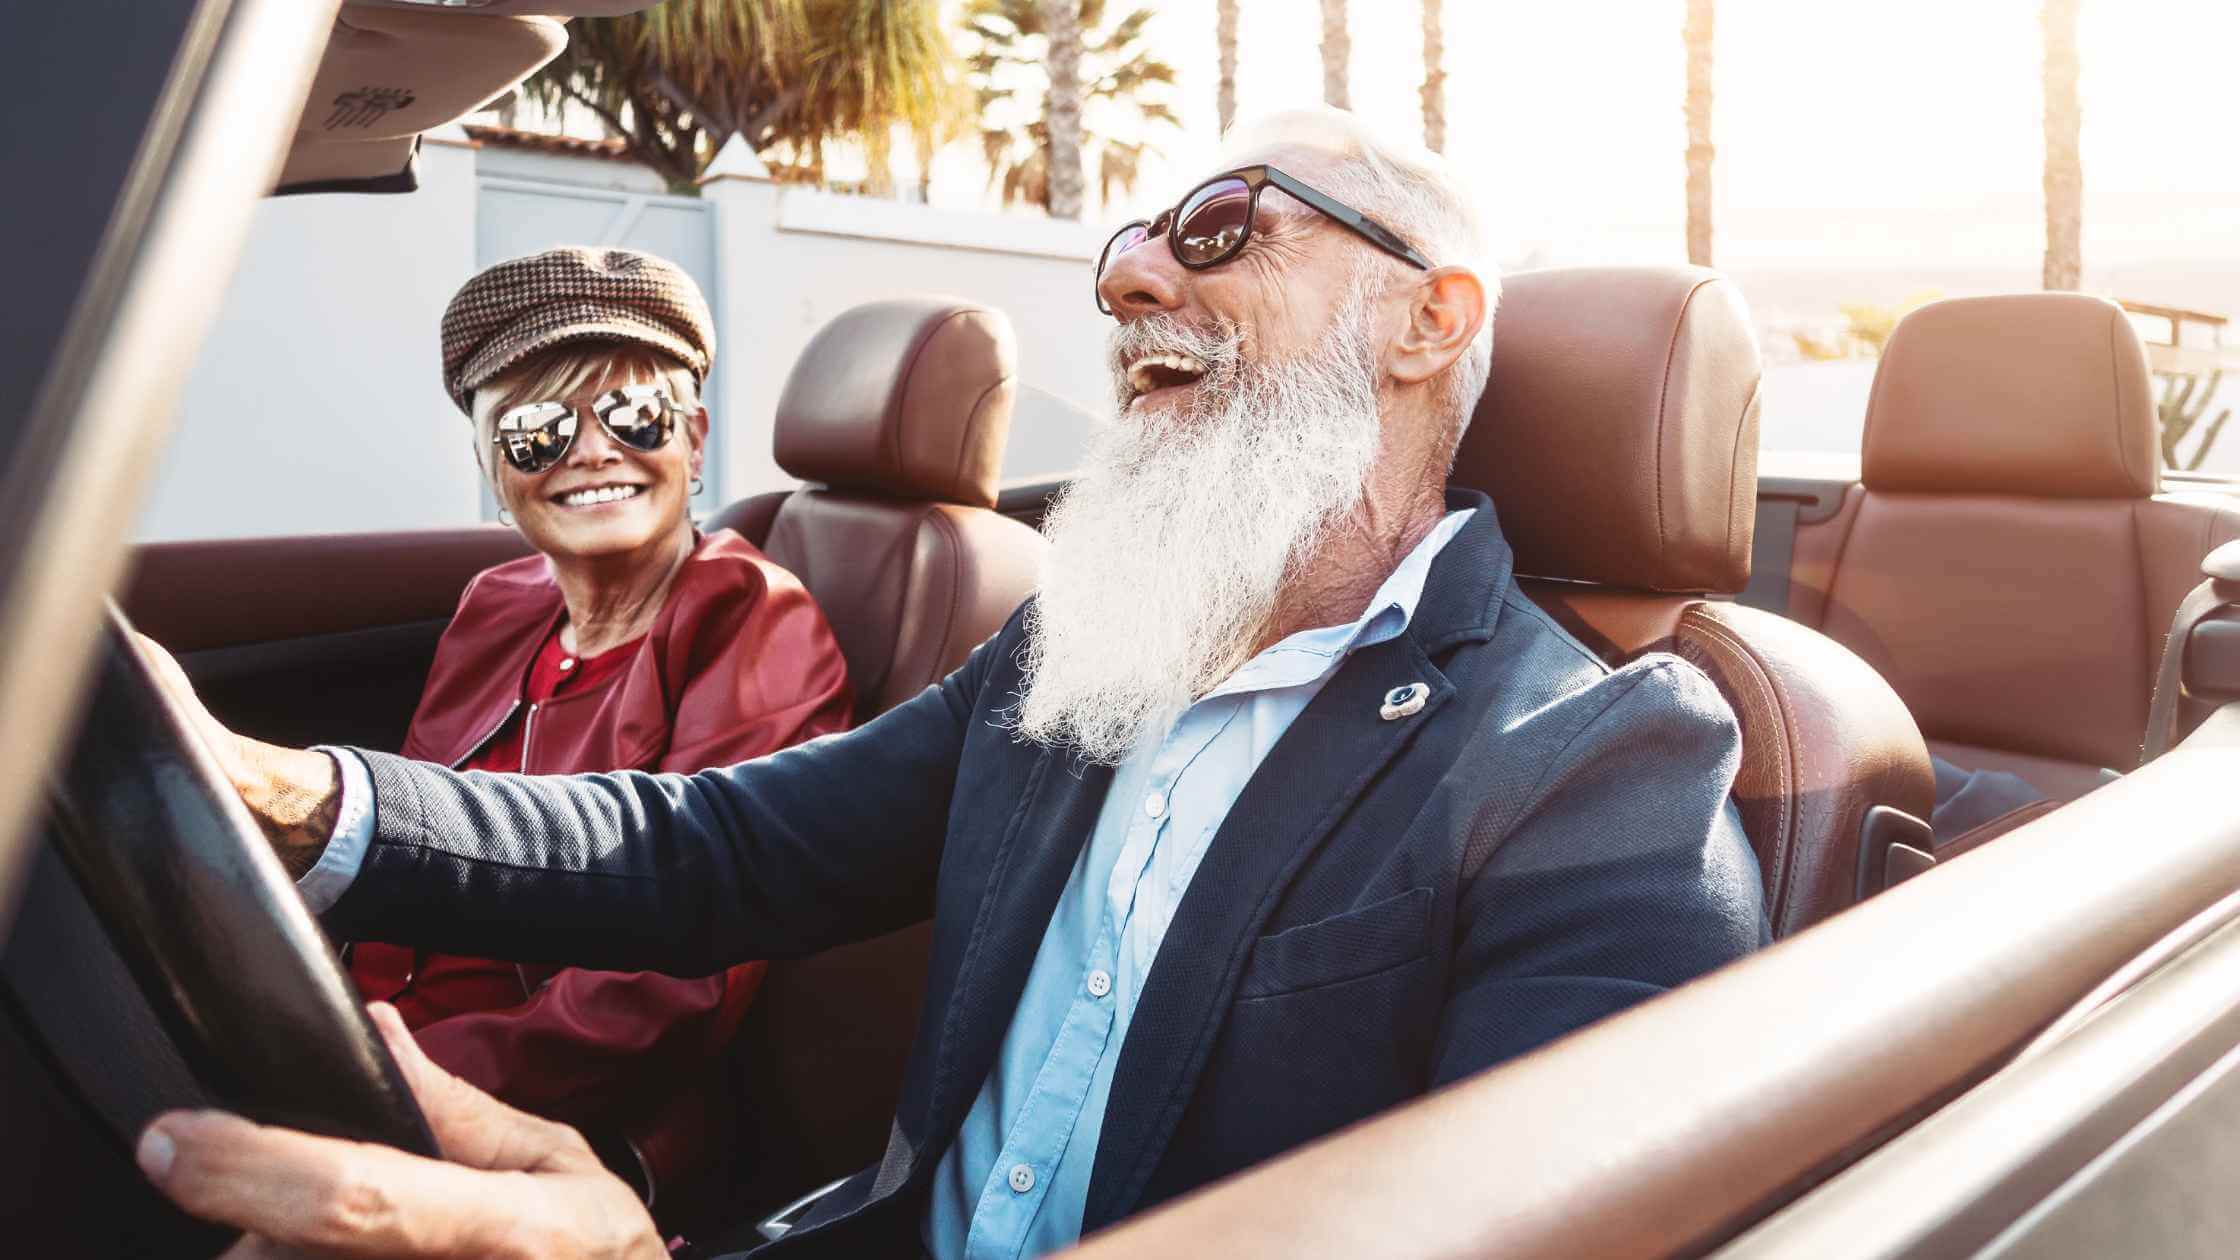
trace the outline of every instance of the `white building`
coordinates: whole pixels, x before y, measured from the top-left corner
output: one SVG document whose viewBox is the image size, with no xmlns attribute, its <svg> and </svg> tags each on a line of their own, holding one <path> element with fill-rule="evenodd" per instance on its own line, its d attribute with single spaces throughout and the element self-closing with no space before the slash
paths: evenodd
<svg viewBox="0 0 2240 1260">
<path fill-rule="evenodd" d="M 182 402 L 175 432 L 138 531 L 147 540 L 456 527 L 493 515 L 469 445 L 468 426 L 441 389 L 436 332 L 442 308 L 459 285 L 484 265 L 559 244 L 623 245 L 664 254 L 694 274 L 709 297 L 721 338 L 708 392 L 713 444 L 701 509 L 790 483 L 771 458 L 772 412 L 794 358 L 823 322 L 861 302 L 910 293 L 950 293 L 1008 313 L 1017 332 L 1022 391 L 1004 475 L 1025 482 L 1070 468 L 1090 413 L 1109 406 L 1103 320 L 1093 305 L 1090 273 L 1104 233 L 1095 226 L 1024 217 L 948 211 L 773 183 L 743 145 L 718 156 L 698 198 L 667 195 L 657 177 L 599 142 L 450 129 L 426 140 L 417 193 L 312 195 L 268 200 Z"/>
</svg>

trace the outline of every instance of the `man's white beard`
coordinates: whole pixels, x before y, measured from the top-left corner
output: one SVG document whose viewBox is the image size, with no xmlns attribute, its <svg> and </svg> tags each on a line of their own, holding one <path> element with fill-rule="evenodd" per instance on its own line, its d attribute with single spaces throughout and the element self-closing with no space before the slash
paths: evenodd
<svg viewBox="0 0 2240 1260">
<path fill-rule="evenodd" d="M 1237 329 L 1193 330 L 1159 314 L 1121 325 L 1111 340 L 1121 414 L 1092 437 L 1084 470 L 1050 507 L 1043 529 L 1050 541 L 1022 655 L 1024 693 L 1010 719 L 1017 734 L 1103 764 L 1119 764 L 1147 736 L 1160 737 L 1183 710 L 1245 663 L 1273 616 L 1286 579 L 1359 504 L 1380 443 L 1377 356 L 1369 337 L 1366 286 L 1356 282 L 1321 343 L 1297 359 L 1260 363 L 1244 357 Z M 1195 356 L 1209 368 L 1183 406 L 1129 409 L 1125 366 L 1148 352 Z"/>
</svg>

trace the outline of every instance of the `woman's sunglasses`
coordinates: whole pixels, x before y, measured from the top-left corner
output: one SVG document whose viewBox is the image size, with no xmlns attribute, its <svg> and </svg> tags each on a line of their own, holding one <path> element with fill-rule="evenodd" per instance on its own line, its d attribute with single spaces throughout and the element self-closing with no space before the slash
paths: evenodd
<svg viewBox="0 0 2240 1260">
<path fill-rule="evenodd" d="M 1114 314 L 1101 295 L 1102 280 L 1110 264 L 1130 250 L 1164 234 L 1175 259 L 1186 268 L 1205 271 L 1234 259 L 1250 238 L 1262 189 L 1272 186 L 1344 227 L 1383 252 L 1420 269 L 1430 270 L 1435 264 L 1384 225 L 1268 165 L 1254 165 L 1214 177 L 1187 193 L 1177 205 L 1150 220 L 1139 220 L 1123 226 L 1107 243 L 1097 262 L 1095 300 L 1101 314 Z"/>
<path fill-rule="evenodd" d="M 493 441 L 511 466 L 525 474 L 543 474 L 559 464 L 569 451 L 579 430 L 579 405 L 557 400 L 529 403 L 510 408 L 497 417 Z M 650 453 L 663 447 L 674 428 L 676 406 L 663 386 L 641 383 L 601 393 L 588 405 L 591 413 L 614 441 L 637 452 Z"/>
</svg>

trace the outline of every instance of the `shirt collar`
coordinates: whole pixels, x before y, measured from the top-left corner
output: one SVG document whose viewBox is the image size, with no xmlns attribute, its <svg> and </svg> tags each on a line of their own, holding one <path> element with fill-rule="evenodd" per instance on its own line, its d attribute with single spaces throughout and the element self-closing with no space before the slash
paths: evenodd
<svg viewBox="0 0 2240 1260">
<path fill-rule="evenodd" d="M 1204 697 L 1295 686 L 1321 678 L 1352 652 L 1396 637 L 1407 629 L 1420 602 L 1433 561 L 1473 514 L 1474 507 L 1448 513 L 1420 540 L 1385 579 L 1357 619 L 1344 625 L 1297 631 L 1253 657 Z"/>
</svg>

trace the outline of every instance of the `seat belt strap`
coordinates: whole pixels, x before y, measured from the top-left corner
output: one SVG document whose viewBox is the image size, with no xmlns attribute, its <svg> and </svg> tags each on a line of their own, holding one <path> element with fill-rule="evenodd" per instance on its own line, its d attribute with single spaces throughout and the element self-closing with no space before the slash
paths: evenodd
<svg viewBox="0 0 2240 1260">
<path fill-rule="evenodd" d="M 2199 715 L 2190 711 L 2196 706 L 2184 694 L 2184 658 L 2194 627 L 2229 604 L 2230 592 L 2220 592 L 2216 581 L 2203 581 L 2179 605 L 2163 647 L 2142 746 L 2141 766 L 2170 749 Z"/>
<path fill-rule="evenodd" d="M 1796 530 L 1801 504 L 1793 499 L 1769 499 L 1760 499 L 1757 507 L 1751 558 L 1751 574 L 1748 584 L 1737 597 L 1737 603 L 1786 617 L 1790 606 L 1790 575 Z"/>
</svg>

